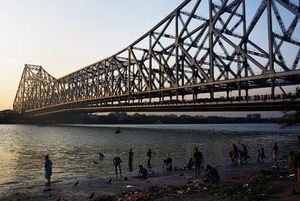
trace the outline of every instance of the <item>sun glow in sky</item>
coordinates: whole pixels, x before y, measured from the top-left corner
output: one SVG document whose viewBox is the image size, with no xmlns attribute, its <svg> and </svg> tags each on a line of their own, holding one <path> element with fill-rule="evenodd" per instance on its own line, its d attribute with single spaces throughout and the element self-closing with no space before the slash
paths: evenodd
<svg viewBox="0 0 300 201">
<path fill-rule="evenodd" d="M 0 81 L 0 110 L 7 109 L 12 109 L 13 103 L 22 72 L 25 64 L 30 64 L 41 65 L 49 73 L 57 79 L 98 61 L 105 59 L 125 48 L 148 31 L 184 1 L 182 0 L 0 0 Z M 230 113 L 234 116 L 240 116 L 240 113 Z M 266 113 L 265 117 L 272 113 Z"/>
<path fill-rule="evenodd" d="M 57 78 L 64 76 L 88 65 L 104 59 L 125 48 L 149 30 L 178 6 L 183 0 L 111 0 L 107 1 L 97 0 L 0 0 L 0 81 L 0 110 L 7 109 L 11 109 L 24 66 L 24 64 L 32 64 L 41 65 L 52 75 Z"/>
</svg>

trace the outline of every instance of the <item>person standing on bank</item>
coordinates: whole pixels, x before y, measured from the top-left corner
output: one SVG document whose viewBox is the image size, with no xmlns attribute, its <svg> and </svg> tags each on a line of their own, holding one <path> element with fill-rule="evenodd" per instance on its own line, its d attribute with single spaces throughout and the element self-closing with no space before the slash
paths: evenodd
<svg viewBox="0 0 300 201">
<path fill-rule="evenodd" d="M 47 186 L 51 185 L 51 180 L 52 170 L 52 166 L 53 164 L 51 160 L 50 160 L 48 155 L 46 155 L 45 158 L 45 177 L 47 180 L 46 186 L 47 184 Z"/>
<path fill-rule="evenodd" d="M 273 162 L 275 162 L 276 164 L 278 157 L 279 153 L 279 149 L 277 144 L 276 142 L 272 148 L 272 152 Z"/>
<path fill-rule="evenodd" d="M 264 148 L 261 148 L 261 153 L 260 151 L 261 155 L 261 159 L 263 163 L 266 158 L 264 150 Z"/>
<path fill-rule="evenodd" d="M 148 167 L 149 168 L 151 168 L 151 164 L 152 152 L 150 148 L 147 153 Z"/>
<path fill-rule="evenodd" d="M 200 174 L 200 170 L 202 163 L 203 161 L 204 163 L 204 160 L 201 152 L 197 150 L 199 149 L 197 147 L 193 148 L 195 149 L 194 155 L 193 156 L 195 167 L 196 176 L 199 176 Z"/>
<path fill-rule="evenodd" d="M 129 159 L 128 164 L 129 166 L 129 170 L 132 171 L 133 155 L 134 155 L 134 154 L 132 150 L 133 149 L 130 149 L 129 154 Z"/>
<path fill-rule="evenodd" d="M 113 163 L 115 167 L 115 170 L 116 178 L 118 178 L 118 173 L 117 169 L 119 168 L 120 177 L 122 177 L 121 164 L 122 161 L 120 157 L 116 157 L 113 159 Z"/>
<path fill-rule="evenodd" d="M 247 147 L 243 144 L 242 143 L 242 148 L 244 155 L 245 160 L 249 160 L 247 159 L 251 157 L 248 156 L 248 151 Z"/>
</svg>

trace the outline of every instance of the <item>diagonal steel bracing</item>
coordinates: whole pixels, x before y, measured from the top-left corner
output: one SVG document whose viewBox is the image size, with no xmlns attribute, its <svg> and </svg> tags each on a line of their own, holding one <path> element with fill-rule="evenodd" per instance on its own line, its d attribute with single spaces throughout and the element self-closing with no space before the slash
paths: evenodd
<svg viewBox="0 0 300 201">
<path fill-rule="evenodd" d="M 36 116 L 68 111 L 90 112 L 123 110 L 128 111 L 198 110 L 202 111 L 209 110 L 268 110 L 279 109 L 280 101 L 288 101 L 291 96 L 288 92 L 297 92 L 296 88 L 299 84 L 300 68 L 299 64 L 300 52 L 299 1 L 281 0 L 186 0 L 148 32 L 127 47 L 112 56 L 58 79 L 53 78 L 40 66 L 26 64 L 21 79 L 14 103 L 14 110 L 29 116 Z M 293 101 L 298 100 L 298 93 L 293 96 Z M 220 106 L 220 100 L 225 101 Z"/>
</svg>

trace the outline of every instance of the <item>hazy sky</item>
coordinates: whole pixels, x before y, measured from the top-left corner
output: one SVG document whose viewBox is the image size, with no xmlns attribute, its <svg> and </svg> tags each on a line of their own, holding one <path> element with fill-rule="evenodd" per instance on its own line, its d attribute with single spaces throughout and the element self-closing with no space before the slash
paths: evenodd
<svg viewBox="0 0 300 201">
<path fill-rule="evenodd" d="M 0 0 L 0 81 L 0 110 L 7 109 L 11 109 L 23 69 L 25 64 L 32 64 L 41 65 L 52 75 L 57 78 L 61 77 L 72 72 L 108 57 L 126 47 L 149 30 L 179 5 L 184 1 L 181 0 Z"/>
<path fill-rule="evenodd" d="M 110 56 L 113 54 L 126 47 L 149 30 L 179 5 L 183 0 L 0 0 L 0 81 L 0 110 L 12 108 L 12 106 L 23 69 L 25 64 L 34 64 L 41 65 L 52 75 L 57 78 L 67 74 Z"/>
</svg>

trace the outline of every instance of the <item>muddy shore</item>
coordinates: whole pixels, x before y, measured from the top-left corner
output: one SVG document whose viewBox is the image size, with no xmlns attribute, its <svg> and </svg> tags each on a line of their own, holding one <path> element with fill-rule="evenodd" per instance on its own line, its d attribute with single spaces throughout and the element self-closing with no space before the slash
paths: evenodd
<svg viewBox="0 0 300 201">
<path fill-rule="evenodd" d="M 201 176 L 196 176 L 194 170 L 181 170 L 170 172 L 163 169 L 159 172 L 149 172 L 149 177 L 145 179 L 141 179 L 130 176 L 125 173 L 122 178 L 116 178 L 112 175 L 94 178 L 79 178 L 75 180 L 59 181 L 54 180 L 50 187 L 43 184 L 36 186 L 27 186 L 9 190 L 0 196 L 0 200 L 32 200 L 30 201 L 45 200 L 61 201 L 66 200 L 121 200 L 172 200 L 176 199 L 177 201 L 184 200 L 300 200 L 300 188 L 297 183 L 295 173 L 286 168 L 286 162 L 282 161 L 279 166 L 279 169 L 272 170 L 272 163 L 251 163 L 240 166 L 222 166 L 216 167 L 221 177 L 220 182 L 213 184 L 203 182 L 205 169 L 202 169 Z"/>
</svg>

